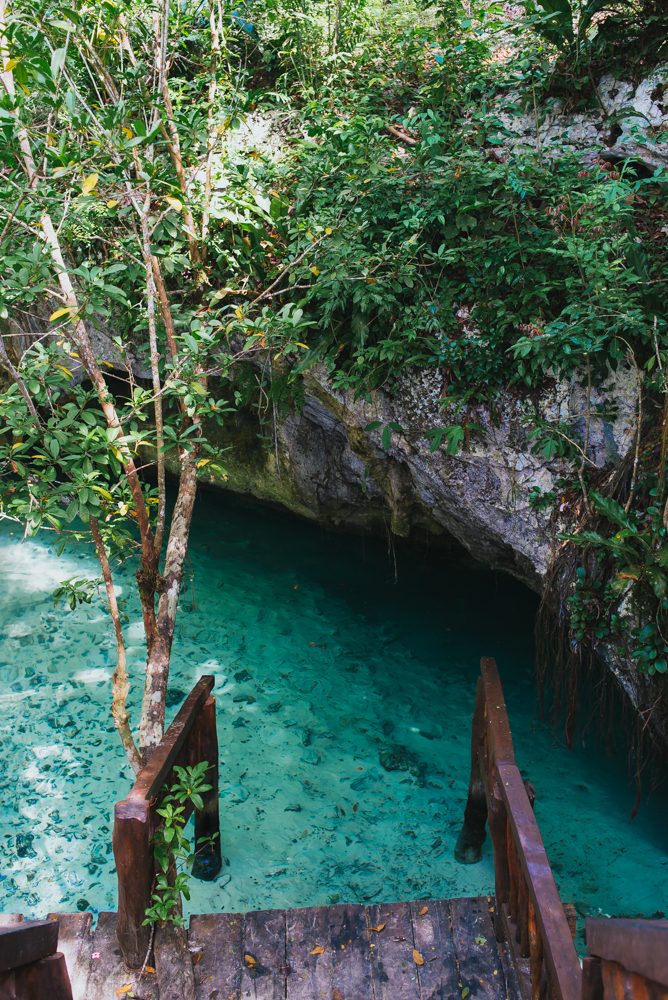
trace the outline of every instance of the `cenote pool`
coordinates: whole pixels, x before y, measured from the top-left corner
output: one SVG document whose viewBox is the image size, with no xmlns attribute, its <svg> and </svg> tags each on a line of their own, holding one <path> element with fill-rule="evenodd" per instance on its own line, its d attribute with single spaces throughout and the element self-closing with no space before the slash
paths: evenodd
<svg viewBox="0 0 668 1000">
<path fill-rule="evenodd" d="M 538 598 L 514 580 L 488 570 L 465 556 L 401 548 L 397 553 L 398 578 L 382 541 L 327 534 L 305 522 L 222 495 L 204 494 L 198 501 L 191 548 L 193 574 L 179 619 L 170 680 L 170 719 L 195 680 L 203 673 L 215 674 L 219 725 L 223 872 L 214 883 L 195 882 L 189 912 L 453 896 L 493 891 L 490 842 L 479 865 L 460 866 L 452 853 L 463 815 L 469 774 L 470 723 L 480 655 L 495 655 L 505 687 L 518 764 L 535 784 L 537 817 L 562 897 L 586 914 L 654 916 L 668 901 L 668 801 L 665 791 L 655 793 L 629 825 L 634 793 L 623 755 L 611 760 L 590 736 L 586 750 L 567 751 L 534 715 L 533 620 Z M 101 601 L 72 611 L 53 608 L 51 594 L 58 581 L 74 575 L 98 575 L 93 555 L 74 551 L 58 560 L 45 538 L 19 544 L 21 535 L 6 521 L 0 527 L 2 554 L 0 732 L 2 767 L 0 803 L 0 909 L 39 917 L 51 910 L 115 909 L 116 887 L 111 838 L 113 803 L 125 797 L 132 778 L 110 718 L 110 679 L 116 655 L 112 631 Z M 126 630 L 132 685 L 129 708 L 137 720 L 144 660 L 141 617 L 130 567 L 116 578 L 129 620 Z"/>
</svg>

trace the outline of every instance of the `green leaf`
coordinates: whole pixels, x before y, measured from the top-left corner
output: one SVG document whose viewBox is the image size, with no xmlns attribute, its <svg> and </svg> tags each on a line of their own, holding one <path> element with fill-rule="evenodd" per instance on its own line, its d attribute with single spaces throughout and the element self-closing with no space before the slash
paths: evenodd
<svg viewBox="0 0 668 1000">
<path fill-rule="evenodd" d="M 668 582 L 668 578 L 664 572 L 657 566 L 646 567 L 646 572 L 656 596 L 662 599 L 666 597 L 666 590 Z"/>
<path fill-rule="evenodd" d="M 65 64 L 66 50 L 65 48 L 59 48 L 52 51 L 50 66 L 52 76 L 54 80 L 57 80 Z"/>
<path fill-rule="evenodd" d="M 629 527 L 631 526 L 629 517 L 619 503 L 610 497 L 605 497 L 591 489 L 590 495 L 595 505 L 597 510 L 610 520 L 610 521 L 623 527 Z"/>
</svg>

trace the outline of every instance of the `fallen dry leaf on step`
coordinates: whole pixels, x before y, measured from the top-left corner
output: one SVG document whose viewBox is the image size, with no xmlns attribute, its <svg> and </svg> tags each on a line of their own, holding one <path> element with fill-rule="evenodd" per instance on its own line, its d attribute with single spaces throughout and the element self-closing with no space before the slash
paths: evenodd
<svg viewBox="0 0 668 1000">
<path fill-rule="evenodd" d="M 428 911 L 428 907 L 426 906 L 424 906 L 419 912 L 419 916 L 424 916 Z"/>
<path fill-rule="evenodd" d="M 324 950 L 321 946 L 317 945 L 316 945 L 314 949 L 309 953 L 312 955 L 316 955 L 321 954 L 325 951 Z"/>
<path fill-rule="evenodd" d="M 202 952 L 195 954 L 192 955 L 192 961 L 193 965 L 197 965 L 200 961 L 202 958 Z"/>
<path fill-rule="evenodd" d="M 151 974 L 155 974 L 156 970 L 152 967 L 150 966 L 146 966 L 144 971 Z"/>
<path fill-rule="evenodd" d="M 332 1000 L 344 1000 L 344 997 L 342 993 L 336 988 L 334 988 L 332 994 Z"/>
<path fill-rule="evenodd" d="M 377 932 L 381 932 L 385 927 L 387 923 L 382 923 L 375 927 L 371 927 L 370 930 Z"/>
<path fill-rule="evenodd" d="M 244 956 L 244 960 L 251 965 L 253 965 L 257 964 L 257 960 L 251 955 L 249 954 L 245 954 Z"/>
<path fill-rule="evenodd" d="M 413 949 L 413 959 L 416 965 L 420 966 L 424 965 L 424 958 L 417 950 Z"/>
<path fill-rule="evenodd" d="M 115 990 L 116 993 L 119 997 L 124 994 L 130 994 L 133 988 L 131 984 L 127 984 Z"/>
</svg>

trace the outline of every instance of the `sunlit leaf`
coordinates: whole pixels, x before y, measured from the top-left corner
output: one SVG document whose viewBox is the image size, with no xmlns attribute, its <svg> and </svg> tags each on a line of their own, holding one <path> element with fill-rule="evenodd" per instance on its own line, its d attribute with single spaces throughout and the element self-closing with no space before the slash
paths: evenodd
<svg viewBox="0 0 668 1000">
<path fill-rule="evenodd" d="M 74 311 L 73 307 L 63 307 L 55 312 L 49 317 L 49 321 L 52 322 L 60 318 L 61 317 L 71 313 Z"/>
<path fill-rule="evenodd" d="M 96 172 L 87 176 L 84 181 L 82 185 L 82 193 L 87 196 L 96 186 L 99 180 L 99 176 Z"/>
<path fill-rule="evenodd" d="M 183 208 L 183 204 L 179 199 L 169 196 L 165 199 L 172 209 L 173 208 L 176 212 L 181 212 Z"/>
</svg>

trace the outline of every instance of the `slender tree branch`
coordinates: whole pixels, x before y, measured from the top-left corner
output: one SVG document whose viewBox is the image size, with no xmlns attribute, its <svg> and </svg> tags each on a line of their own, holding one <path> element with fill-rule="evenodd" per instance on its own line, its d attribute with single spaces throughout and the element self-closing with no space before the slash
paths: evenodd
<svg viewBox="0 0 668 1000">
<path fill-rule="evenodd" d="M 20 376 L 8 357 L 2 334 L 0 334 L 0 358 L 5 366 L 9 371 L 26 403 L 28 409 L 32 416 L 39 422 L 38 414 L 31 397 Z"/>
<path fill-rule="evenodd" d="M 107 553 L 99 527 L 98 521 L 94 518 L 89 518 L 89 524 L 96 548 L 102 572 L 115 634 L 117 649 L 117 664 L 112 677 L 112 715 L 128 760 L 135 774 L 141 770 L 143 763 L 132 734 L 126 706 L 129 684 L 126 663 L 126 652 L 120 614 Z"/>
</svg>

